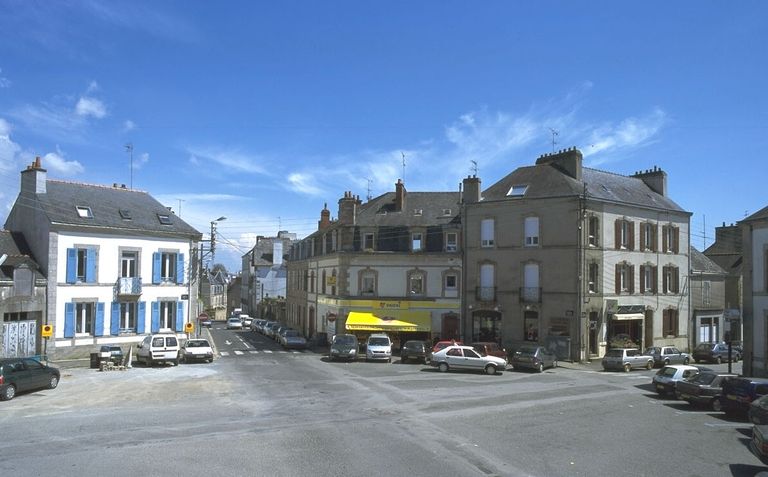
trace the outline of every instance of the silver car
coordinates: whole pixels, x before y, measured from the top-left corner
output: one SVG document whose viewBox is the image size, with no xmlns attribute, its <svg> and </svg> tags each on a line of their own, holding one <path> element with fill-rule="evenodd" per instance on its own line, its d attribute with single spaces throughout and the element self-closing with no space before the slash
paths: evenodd
<svg viewBox="0 0 768 477">
<path fill-rule="evenodd" d="M 673 364 L 681 364 L 688 365 L 691 359 L 690 355 L 687 353 L 679 351 L 676 347 L 670 346 L 658 346 L 654 347 L 650 347 L 646 348 L 645 353 L 653 357 L 655 366 L 663 366 Z"/>
<path fill-rule="evenodd" d="M 450 369 L 483 371 L 487 374 L 492 375 L 505 370 L 507 366 L 507 362 L 505 359 L 490 355 L 482 356 L 470 346 L 451 345 L 432 354 L 431 366 L 436 367 L 442 372 L 448 372 Z"/>
<path fill-rule="evenodd" d="M 606 370 L 621 370 L 628 372 L 634 369 L 644 369 L 651 370 L 655 364 L 652 356 L 642 353 L 639 349 L 633 348 L 614 348 L 607 351 L 602 360 L 602 367 Z"/>
</svg>

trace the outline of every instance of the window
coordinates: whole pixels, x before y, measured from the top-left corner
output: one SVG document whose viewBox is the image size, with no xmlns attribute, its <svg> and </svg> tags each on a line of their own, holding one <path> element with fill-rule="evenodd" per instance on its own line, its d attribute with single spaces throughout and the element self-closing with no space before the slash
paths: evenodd
<svg viewBox="0 0 768 477">
<path fill-rule="evenodd" d="M 164 225 L 171 225 L 172 223 L 169 215 L 165 214 L 157 214 L 158 219 L 161 224 Z"/>
<path fill-rule="evenodd" d="M 668 309 L 663 311 L 663 337 L 676 337 L 678 334 L 678 310 L 672 309 Z"/>
<path fill-rule="evenodd" d="M 96 283 L 96 271 L 97 257 L 96 248 L 86 247 L 67 248 L 66 282 L 71 284 L 78 283 Z"/>
<path fill-rule="evenodd" d="M 374 250 L 374 243 L 375 245 L 374 238 L 375 238 L 374 233 L 365 233 L 364 236 L 364 250 Z"/>
<path fill-rule="evenodd" d="M 702 286 L 702 299 L 703 305 L 710 305 L 711 303 L 711 282 L 709 281 L 703 281 Z"/>
<path fill-rule="evenodd" d="M 615 235 L 616 249 L 634 250 L 634 223 L 628 220 L 622 219 L 618 219 L 615 224 Z"/>
<path fill-rule="evenodd" d="M 663 293 L 679 293 L 679 271 L 678 267 L 672 265 L 663 267 Z"/>
<path fill-rule="evenodd" d="M 368 296 L 372 296 L 376 294 L 376 276 L 374 272 L 370 271 L 365 271 L 361 273 L 360 286 L 361 295 Z"/>
<path fill-rule="evenodd" d="M 13 270 L 13 296 L 21 297 L 22 296 L 32 296 L 34 285 L 34 272 L 24 264 Z"/>
<path fill-rule="evenodd" d="M 417 271 L 409 273 L 408 282 L 408 291 L 410 295 L 423 295 L 425 291 L 424 286 L 424 276 L 423 272 Z"/>
<path fill-rule="evenodd" d="M 135 331 L 136 327 L 138 302 L 120 302 L 119 307 L 118 326 L 119 330 L 128 331 Z"/>
<path fill-rule="evenodd" d="M 480 265 L 480 286 L 478 292 L 478 299 L 482 301 L 491 301 L 495 300 L 495 265 L 490 263 L 484 263 Z"/>
<path fill-rule="evenodd" d="M 445 216 L 450 216 L 451 214 L 451 209 L 443 209 L 442 211 L 442 215 Z"/>
<path fill-rule="evenodd" d="M 94 333 L 95 310 L 94 303 L 90 302 L 85 303 L 75 303 L 75 334 L 86 334 L 93 335 Z"/>
<path fill-rule="evenodd" d="M 86 206 L 76 206 L 77 214 L 78 212 L 79 217 L 84 218 L 93 218 L 93 216 L 91 208 Z"/>
<path fill-rule="evenodd" d="M 588 220 L 588 245 L 596 248 L 599 244 L 599 220 L 597 216 L 590 216 Z"/>
<path fill-rule="evenodd" d="M 665 253 L 679 253 L 679 227 L 674 226 L 670 224 L 662 227 L 662 251 Z"/>
<path fill-rule="evenodd" d="M 598 293 L 599 273 L 599 267 L 597 263 L 590 263 L 588 267 L 588 293 Z"/>
<path fill-rule="evenodd" d="M 327 275 L 325 270 L 323 270 L 322 272 L 321 289 L 321 293 L 326 295 L 327 291 Z"/>
<path fill-rule="evenodd" d="M 120 277 L 137 277 L 137 270 L 138 252 L 134 251 L 121 251 L 121 264 Z"/>
<path fill-rule="evenodd" d="M 337 273 L 335 269 L 332 272 L 330 279 L 331 281 L 331 295 L 336 295 L 337 283 Z"/>
<path fill-rule="evenodd" d="M 126 209 L 120 209 L 119 212 L 121 219 L 128 221 L 132 220 L 132 216 L 130 211 Z"/>
<path fill-rule="evenodd" d="M 455 232 L 446 232 L 446 252 L 453 252 L 457 251 L 457 246 L 458 234 Z"/>
<path fill-rule="evenodd" d="M 412 251 L 414 252 L 421 251 L 422 247 L 422 234 L 417 232 L 412 234 Z"/>
<path fill-rule="evenodd" d="M 527 190 L 528 186 L 529 185 L 513 185 L 509 190 L 507 194 L 507 196 L 512 197 L 520 197 L 524 196 Z"/>
<path fill-rule="evenodd" d="M 538 312 L 534 311 L 524 311 L 524 341 L 538 341 L 538 331 L 539 327 L 538 320 Z"/>
<path fill-rule="evenodd" d="M 176 322 L 176 316 L 177 302 L 173 301 L 161 301 L 159 305 L 159 327 L 173 329 Z"/>
<path fill-rule="evenodd" d="M 172 251 L 159 252 L 153 253 L 153 284 L 169 283 L 184 284 L 184 255 L 180 253 Z"/>
<path fill-rule="evenodd" d="M 494 219 L 483 219 L 481 222 L 481 247 L 494 247 Z"/>
<path fill-rule="evenodd" d="M 422 216 L 423 212 L 423 209 L 414 209 L 413 211 L 413 215 L 416 216 Z"/>
<path fill-rule="evenodd" d="M 626 263 L 621 263 L 616 265 L 616 294 L 627 293 L 631 294 L 634 293 L 634 267 Z"/>
<path fill-rule="evenodd" d="M 644 265 L 640 267 L 640 283 L 641 287 L 640 292 L 643 293 L 657 293 L 657 288 L 656 284 L 657 280 L 657 268 L 652 265 Z"/>
<path fill-rule="evenodd" d="M 655 232 L 656 228 L 654 224 L 649 223 L 641 223 L 640 243 L 640 247 L 642 251 L 655 251 L 656 247 L 656 237 Z"/>
<path fill-rule="evenodd" d="M 525 246 L 537 246 L 539 243 L 539 217 L 527 217 L 524 222 L 525 240 Z"/>
<path fill-rule="evenodd" d="M 451 290 L 456 289 L 457 287 L 457 276 L 454 274 L 449 274 L 445 276 L 445 288 Z"/>
</svg>

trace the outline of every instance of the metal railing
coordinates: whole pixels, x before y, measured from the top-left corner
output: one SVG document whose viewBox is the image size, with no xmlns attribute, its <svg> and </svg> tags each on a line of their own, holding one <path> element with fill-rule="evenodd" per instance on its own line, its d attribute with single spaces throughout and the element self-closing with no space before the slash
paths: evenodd
<svg viewBox="0 0 768 477">
<path fill-rule="evenodd" d="M 142 291 L 142 282 L 141 277 L 121 277 L 117 279 L 116 287 L 117 295 L 141 295 Z"/>
<path fill-rule="evenodd" d="M 520 287 L 519 291 L 520 301 L 522 303 L 541 303 L 541 287 Z"/>
<path fill-rule="evenodd" d="M 496 300 L 496 287 L 476 287 L 476 300 L 486 302 L 492 302 Z"/>
</svg>

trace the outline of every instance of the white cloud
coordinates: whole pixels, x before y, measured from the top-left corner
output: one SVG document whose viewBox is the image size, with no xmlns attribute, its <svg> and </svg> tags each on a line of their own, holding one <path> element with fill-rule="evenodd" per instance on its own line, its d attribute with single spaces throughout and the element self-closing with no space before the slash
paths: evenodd
<svg viewBox="0 0 768 477">
<path fill-rule="evenodd" d="M 219 172 L 233 172 L 237 173 L 242 172 L 256 174 L 266 174 L 266 169 L 259 164 L 265 161 L 260 157 L 243 153 L 235 149 L 221 149 L 213 147 L 201 148 L 190 147 L 186 149 L 190 156 L 190 163 L 198 165 L 205 161 L 214 162 L 223 166 Z"/>
<path fill-rule="evenodd" d="M 133 121 L 129 120 L 125 120 L 123 124 L 123 132 L 129 132 L 135 129 L 136 125 Z"/>
<path fill-rule="evenodd" d="M 605 124 L 595 128 L 588 139 L 589 146 L 584 149 L 585 156 L 600 156 L 591 160 L 591 164 L 595 165 L 609 161 L 608 154 L 627 149 L 641 147 L 652 142 L 667 121 L 667 115 L 663 110 L 656 108 L 650 114 L 640 118 L 631 117 L 623 120 L 617 124 Z"/>
<path fill-rule="evenodd" d="M 289 174 L 287 178 L 290 189 L 297 193 L 314 196 L 319 196 L 323 194 L 323 189 L 319 187 L 315 179 L 317 176 L 313 174 L 299 173 L 297 172 Z"/>
<path fill-rule="evenodd" d="M 11 82 L 8 78 L 1 76 L 0 77 L 0 88 L 8 88 L 11 86 Z M 2 69 L 0 67 L 0 74 L 2 73 Z"/>
<path fill-rule="evenodd" d="M 88 86 L 86 90 L 86 94 L 88 94 L 99 90 L 99 86 L 97 82 L 95 81 L 91 81 Z"/>
<path fill-rule="evenodd" d="M 64 158 L 64 154 L 57 147 L 57 152 L 53 153 L 53 152 L 45 154 L 42 158 L 43 167 L 49 170 L 51 170 L 63 176 L 72 176 L 84 172 L 84 167 L 77 161 L 68 161 Z"/>
<path fill-rule="evenodd" d="M 4 119 L 0 118 L 0 172 L 4 173 L 9 173 L 14 172 L 17 167 L 17 155 L 20 150 L 20 146 L 11 139 L 11 125 Z"/>
<path fill-rule="evenodd" d="M 107 113 L 106 108 L 102 101 L 95 98 L 82 96 L 78 101 L 75 108 L 75 112 L 80 116 L 88 117 L 89 116 L 97 118 L 103 118 Z"/>
<path fill-rule="evenodd" d="M 146 164 L 149 162 L 149 157 L 150 157 L 149 153 L 143 153 L 137 156 L 134 156 L 133 161 L 133 167 L 136 169 L 140 169 Z"/>
</svg>

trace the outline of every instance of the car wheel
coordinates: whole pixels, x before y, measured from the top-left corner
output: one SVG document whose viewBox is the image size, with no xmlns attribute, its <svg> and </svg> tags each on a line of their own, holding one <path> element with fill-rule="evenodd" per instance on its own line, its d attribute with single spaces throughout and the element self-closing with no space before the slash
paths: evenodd
<svg viewBox="0 0 768 477">
<path fill-rule="evenodd" d="M 16 389 L 14 385 L 10 385 L 5 388 L 5 389 L 0 396 L 0 400 L 8 401 L 14 398 L 16 393 Z"/>
<path fill-rule="evenodd" d="M 623 368 L 625 372 L 629 373 L 631 370 L 631 365 L 629 364 L 625 364 Z"/>
<path fill-rule="evenodd" d="M 646 365 L 646 369 L 648 370 L 652 370 L 653 368 L 653 361 L 648 361 L 648 363 Z M 630 368 L 631 370 L 631 365 Z M 628 364 L 627 366 L 629 366 Z"/>
<path fill-rule="evenodd" d="M 711 409 L 715 412 L 720 412 L 722 409 L 722 404 L 719 398 L 718 399 L 717 397 L 712 399 L 711 404 Z"/>
<path fill-rule="evenodd" d="M 715 361 L 717 365 L 722 363 L 722 358 L 719 356 L 717 356 Z"/>
<path fill-rule="evenodd" d="M 688 365 L 690 361 L 689 358 L 686 357 L 683 362 L 684 365 Z"/>
<path fill-rule="evenodd" d="M 540 363 L 537 368 L 537 372 L 542 373 L 544 371 L 544 367 L 543 363 Z"/>
<path fill-rule="evenodd" d="M 207 361 L 208 363 L 212 363 L 213 362 L 213 358 L 209 358 Z"/>
<path fill-rule="evenodd" d="M 493 365 L 487 365 L 485 368 L 485 373 L 489 375 L 495 375 L 497 371 L 495 366 Z"/>
<path fill-rule="evenodd" d="M 56 376 L 51 376 L 48 384 L 48 388 L 51 389 L 55 389 L 57 386 L 59 382 L 59 378 Z"/>
<path fill-rule="evenodd" d="M 665 365 L 669 365 L 670 363 L 669 359 L 665 359 L 663 363 Z"/>
<path fill-rule="evenodd" d="M 558 362 L 559 361 L 555 360 L 553 362 L 552 368 L 557 368 L 558 366 Z"/>
<path fill-rule="evenodd" d="M 447 372 L 449 368 L 450 367 L 446 364 L 448 363 L 440 363 L 439 367 L 438 368 L 440 372 Z"/>
</svg>

